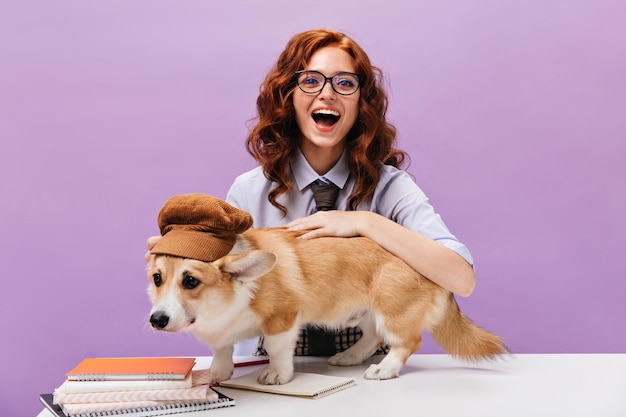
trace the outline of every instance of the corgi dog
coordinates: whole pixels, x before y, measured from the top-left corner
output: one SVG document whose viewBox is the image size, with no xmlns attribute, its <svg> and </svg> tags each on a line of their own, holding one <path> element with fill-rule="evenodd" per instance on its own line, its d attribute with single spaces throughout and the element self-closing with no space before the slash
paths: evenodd
<svg viewBox="0 0 626 417">
<path fill-rule="evenodd" d="M 384 380 L 397 377 L 409 356 L 420 349 L 423 331 L 430 331 L 435 341 L 447 352 L 462 360 L 473 361 L 496 358 L 508 351 L 500 337 L 476 325 L 460 311 L 453 294 L 422 276 L 404 262 L 365 237 L 298 239 L 299 232 L 275 227 L 251 229 L 237 235 L 235 244 L 227 255 L 211 262 L 167 255 L 150 255 L 147 266 L 149 282 L 148 292 L 151 302 L 150 323 L 154 329 L 169 332 L 189 331 L 200 341 L 210 347 L 214 355 L 210 370 L 212 384 L 231 378 L 234 368 L 232 356 L 235 342 L 263 335 L 265 348 L 270 358 L 269 365 L 257 381 L 262 384 L 286 384 L 293 378 L 293 358 L 295 345 L 300 327 L 308 324 L 332 329 L 359 326 L 364 335 L 350 348 L 329 358 L 328 364 L 346 366 L 360 364 L 384 345 L 389 345 L 389 351 L 381 361 L 368 367 L 363 378 Z"/>
</svg>

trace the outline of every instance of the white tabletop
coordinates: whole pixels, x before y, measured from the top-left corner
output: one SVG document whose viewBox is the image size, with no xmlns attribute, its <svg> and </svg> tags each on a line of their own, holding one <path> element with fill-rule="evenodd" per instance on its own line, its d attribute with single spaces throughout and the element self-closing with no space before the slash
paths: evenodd
<svg viewBox="0 0 626 417">
<path fill-rule="evenodd" d="M 227 417 L 248 416 L 289 417 L 378 416 L 522 417 L 557 416 L 577 417 L 626 417 L 626 354 L 527 354 L 513 355 L 504 361 L 473 364 L 459 361 L 445 355 L 416 355 L 411 357 L 403 369 L 399 378 L 385 381 L 363 380 L 362 375 L 369 363 L 376 362 L 381 358 L 371 358 L 367 364 L 351 367 L 330 367 L 323 358 L 296 357 L 296 371 L 356 377 L 358 385 L 318 399 L 306 399 L 221 387 L 217 389 L 236 400 L 235 407 L 181 414 L 188 417 Z M 247 373 L 267 364 L 235 368 L 235 376 Z M 208 368 L 212 357 L 200 357 L 195 369 Z M 52 416 L 45 408 L 37 417 L 48 417 Z"/>
</svg>

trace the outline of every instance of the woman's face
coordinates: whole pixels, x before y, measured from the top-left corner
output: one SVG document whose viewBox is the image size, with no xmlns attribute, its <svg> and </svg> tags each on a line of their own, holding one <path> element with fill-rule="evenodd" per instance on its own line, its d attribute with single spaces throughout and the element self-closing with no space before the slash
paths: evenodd
<svg viewBox="0 0 626 417">
<path fill-rule="evenodd" d="M 301 149 L 309 161 L 313 165 L 310 155 L 319 154 L 332 158 L 336 157 L 332 164 L 341 156 L 348 133 L 358 119 L 360 90 L 351 95 L 341 95 L 334 91 L 329 80 L 320 92 L 308 94 L 296 87 L 293 98 L 297 124 L 301 133 L 299 144 Z M 354 60 L 348 53 L 336 47 L 324 47 L 313 54 L 305 70 L 315 70 L 327 77 L 331 77 L 339 72 L 355 72 Z"/>
</svg>

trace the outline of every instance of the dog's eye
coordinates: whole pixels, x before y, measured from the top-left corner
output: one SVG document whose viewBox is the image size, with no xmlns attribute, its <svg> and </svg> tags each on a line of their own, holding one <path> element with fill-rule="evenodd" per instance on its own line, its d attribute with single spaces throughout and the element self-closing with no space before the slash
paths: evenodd
<svg viewBox="0 0 626 417">
<path fill-rule="evenodd" d="M 193 289 L 197 287 L 200 283 L 200 281 L 192 276 L 190 275 L 186 275 L 183 279 L 183 287 L 186 289 Z"/>
<path fill-rule="evenodd" d="M 153 276 L 153 281 L 156 287 L 157 285 L 157 287 L 161 286 L 162 282 L 162 277 L 160 273 L 154 273 Z"/>
</svg>

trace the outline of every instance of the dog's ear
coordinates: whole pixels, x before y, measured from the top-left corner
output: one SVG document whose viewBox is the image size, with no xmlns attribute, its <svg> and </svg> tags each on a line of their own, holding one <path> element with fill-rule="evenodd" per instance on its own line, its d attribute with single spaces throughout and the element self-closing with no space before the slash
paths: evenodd
<svg viewBox="0 0 626 417">
<path fill-rule="evenodd" d="M 146 270 L 149 271 L 150 271 L 154 263 L 154 261 L 156 257 L 156 255 L 152 254 L 149 252 L 147 252 L 145 256 L 146 264 Z"/>
<path fill-rule="evenodd" d="M 236 280 L 243 283 L 257 278 L 267 273 L 272 269 L 276 262 L 276 255 L 271 252 L 259 250 L 253 250 L 245 254 L 229 257 L 230 259 L 224 261 L 220 268 L 223 272 L 229 274 L 232 280 Z"/>
</svg>

